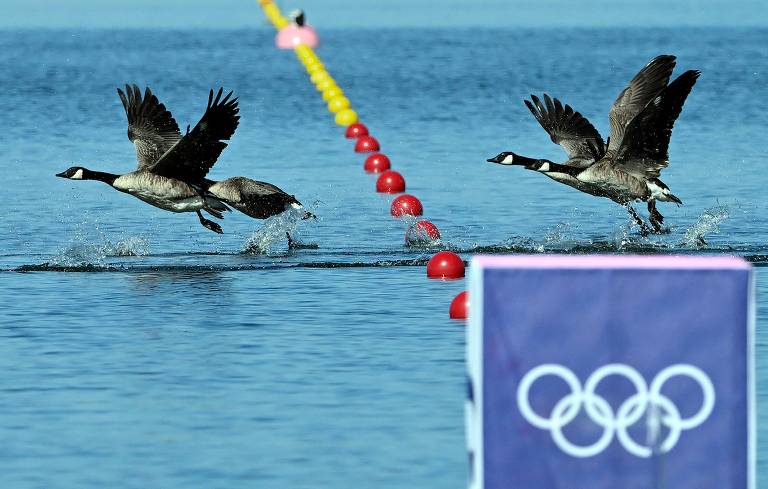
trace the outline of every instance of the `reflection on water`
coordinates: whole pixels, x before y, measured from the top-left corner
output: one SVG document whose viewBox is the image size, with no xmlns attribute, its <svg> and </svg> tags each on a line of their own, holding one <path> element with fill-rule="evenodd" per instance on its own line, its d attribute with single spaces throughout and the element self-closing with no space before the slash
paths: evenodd
<svg viewBox="0 0 768 489">
<path fill-rule="evenodd" d="M 182 270 L 174 270 L 162 271 L 144 272 L 129 275 L 136 283 L 142 291 L 160 291 L 169 287 L 180 287 L 190 292 L 199 291 L 209 292 L 213 294 L 227 291 L 231 278 L 224 276 L 221 271 L 209 270 L 192 271 Z"/>
</svg>

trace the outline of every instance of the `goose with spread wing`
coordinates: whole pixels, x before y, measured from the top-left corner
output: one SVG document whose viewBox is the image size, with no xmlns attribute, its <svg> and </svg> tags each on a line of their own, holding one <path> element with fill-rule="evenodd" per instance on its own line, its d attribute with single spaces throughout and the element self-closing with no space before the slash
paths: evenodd
<svg viewBox="0 0 768 489">
<path fill-rule="evenodd" d="M 233 91 L 222 97 L 224 90 L 210 91 L 206 111 L 194 128 L 182 135 L 174 118 L 147 86 L 143 96 L 139 87 L 126 85 L 125 90 L 117 89 L 128 119 L 128 138 L 135 146 L 138 163 L 137 170 L 123 175 L 90 170 L 80 166 L 72 167 L 56 175 L 71 180 L 97 180 L 108 184 L 117 190 L 134 196 L 156 207 L 173 212 L 195 212 L 204 227 L 218 233 L 223 233 L 220 225 L 203 217 L 201 210 L 219 219 L 232 207 L 253 218 L 264 219 L 292 208 L 302 209 L 300 202 L 274 185 L 237 176 L 218 182 L 206 177 L 237 128 L 239 120 L 238 99 L 232 97 Z M 311 213 L 305 213 L 305 217 L 312 217 Z"/>
<path fill-rule="evenodd" d="M 668 166 L 668 146 L 673 126 L 682 109 L 684 103 L 700 74 L 697 70 L 688 70 L 670 83 L 670 78 L 676 63 L 676 57 L 662 54 L 650 61 L 630 82 L 615 101 L 609 113 L 610 135 L 606 144 L 594 126 L 578 112 L 545 94 L 542 100 L 533 95 L 525 104 L 556 145 L 560 145 L 568 154 L 568 160 L 562 163 L 555 163 L 549 160 L 525 157 L 511 152 L 504 152 L 486 161 L 504 165 L 520 165 L 527 169 L 540 172 L 554 180 L 595 196 L 606 197 L 625 207 L 645 235 L 651 230 L 632 207 L 633 202 L 647 202 L 650 223 L 655 232 L 661 232 L 664 218 L 656 208 L 656 201 L 682 203 L 660 179 L 660 171 Z"/>
</svg>

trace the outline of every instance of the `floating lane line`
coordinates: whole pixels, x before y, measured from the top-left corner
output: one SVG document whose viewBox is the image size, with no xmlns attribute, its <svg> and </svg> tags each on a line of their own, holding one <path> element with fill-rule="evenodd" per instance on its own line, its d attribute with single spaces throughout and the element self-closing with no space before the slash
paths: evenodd
<svg viewBox="0 0 768 489">
<path fill-rule="evenodd" d="M 403 194 L 393 199 L 389 212 L 394 218 L 410 217 L 417 218 L 423 215 L 424 207 L 417 197 L 405 193 L 406 181 L 402 174 L 391 169 L 391 160 L 381 152 L 381 146 L 378 140 L 370 134 L 368 128 L 359 121 L 359 116 L 337 82 L 326 69 L 325 65 L 310 44 L 316 45 L 318 41 L 314 30 L 308 26 L 294 26 L 281 12 L 273 0 L 258 0 L 266 17 L 278 32 L 277 46 L 281 48 L 291 47 L 325 102 L 328 110 L 333 114 L 335 123 L 346 128 L 345 137 L 356 140 L 354 150 L 359 153 L 372 153 L 365 159 L 364 170 L 368 173 L 379 174 L 376 184 L 376 192 L 388 194 Z M 457 280 L 465 277 L 465 269 L 463 261 L 458 255 L 450 251 L 442 251 L 430 258 L 427 270 L 428 278 L 442 280 Z M 405 239 L 407 244 L 436 244 L 440 242 L 440 231 L 431 221 L 418 219 L 407 228 Z M 469 307 L 469 298 L 465 290 L 454 298 L 449 309 L 449 318 L 463 320 L 467 318 Z"/>
</svg>

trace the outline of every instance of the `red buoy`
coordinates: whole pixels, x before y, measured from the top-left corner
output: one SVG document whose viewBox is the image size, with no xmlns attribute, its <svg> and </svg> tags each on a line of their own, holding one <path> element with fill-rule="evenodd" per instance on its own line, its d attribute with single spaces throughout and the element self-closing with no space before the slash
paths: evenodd
<svg viewBox="0 0 768 489">
<path fill-rule="evenodd" d="M 441 235 L 437 227 L 430 221 L 423 220 L 411 225 L 406 232 L 405 240 L 407 244 L 428 244 L 440 239 Z"/>
<path fill-rule="evenodd" d="M 382 193 L 391 193 L 389 194 L 401 193 L 405 191 L 405 181 L 401 174 L 395 171 L 389 170 L 381 174 L 377 180 L 376 185 L 376 191 Z"/>
<path fill-rule="evenodd" d="M 380 146 L 377 140 L 371 136 L 366 135 L 358 138 L 354 148 L 355 152 L 375 152 L 380 150 Z"/>
<path fill-rule="evenodd" d="M 412 195 L 406 194 L 394 199 L 391 205 L 391 215 L 395 217 L 400 217 L 404 215 L 419 216 L 423 214 L 423 207 L 419 199 Z"/>
<path fill-rule="evenodd" d="M 455 253 L 448 251 L 441 251 L 433 256 L 429 261 L 427 265 L 427 274 L 428 278 L 439 279 L 457 279 L 465 277 L 465 267 L 462 259 Z"/>
<path fill-rule="evenodd" d="M 364 170 L 368 173 L 380 173 L 385 171 L 391 168 L 391 164 L 389 158 L 385 155 L 381 153 L 374 153 L 367 157 L 364 164 Z"/>
<path fill-rule="evenodd" d="M 345 137 L 349 139 L 356 138 L 363 136 L 367 136 L 369 133 L 367 127 L 361 123 L 353 123 L 346 128 Z"/>
<path fill-rule="evenodd" d="M 456 296 L 452 301 L 449 308 L 449 315 L 450 319 L 465 320 L 468 318 L 470 304 L 469 299 L 469 295 L 467 291 L 463 291 Z"/>
</svg>

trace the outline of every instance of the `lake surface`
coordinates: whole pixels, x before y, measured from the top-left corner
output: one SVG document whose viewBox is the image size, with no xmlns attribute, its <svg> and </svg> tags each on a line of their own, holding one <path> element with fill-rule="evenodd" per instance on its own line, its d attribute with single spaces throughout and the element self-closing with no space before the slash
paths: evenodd
<svg viewBox="0 0 768 489">
<path fill-rule="evenodd" d="M 362 172 L 364 156 L 354 153 L 293 54 L 274 49 L 272 31 L 261 25 L 250 31 L 0 31 L 0 135 L 5 207 L 0 227 L 0 480 L 2 488 L 288 487 L 463 488 L 467 474 L 464 433 L 464 327 L 447 319 L 447 305 L 466 283 L 427 281 L 423 266 L 434 250 L 404 246 L 405 223 L 389 217 L 390 198 L 374 193 L 375 178 Z M 320 56 L 424 207 L 426 216 L 442 230 L 443 245 L 469 258 L 473 252 L 740 254 L 757 265 L 759 446 L 758 485 L 768 484 L 768 330 L 768 193 L 764 141 L 768 110 L 768 29 L 542 30 L 321 30 Z M 521 103 L 525 96 L 547 92 L 576 108 L 608 137 L 607 111 L 617 94 L 646 62 L 661 52 L 678 55 L 677 75 L 690 68 L 703 71 L 675 128 L 664 180 L 686 205 L 659 204 L 670 233 L 642 238 L 622 207 L 577 192 L 532 172 L 485 163 L 502 150 L 559 161 L 565 158 Z M 151 86 L 183 128 L 199 120 L 210 88 L 222 85 L 239 95 L 242 117 L 237 133 L 210 174 L 215 180 L 238 174 L 270 182 L 299 197 L 319 218 L 298 223 L 284 215 L 262 223 L 234 213 L 226 215 L 221 237 L 201 227 L 193 214 L 166 213 L 96 182 L 72 182 L 53 177 L 73 164 L 121 174 L 135 167 L 134 148 L 127 139 L 125 115 L 114 89 L 128 82 Z M 303 246 L 287 250 L 284 232 L 292 231 Z"/>
</svg>

